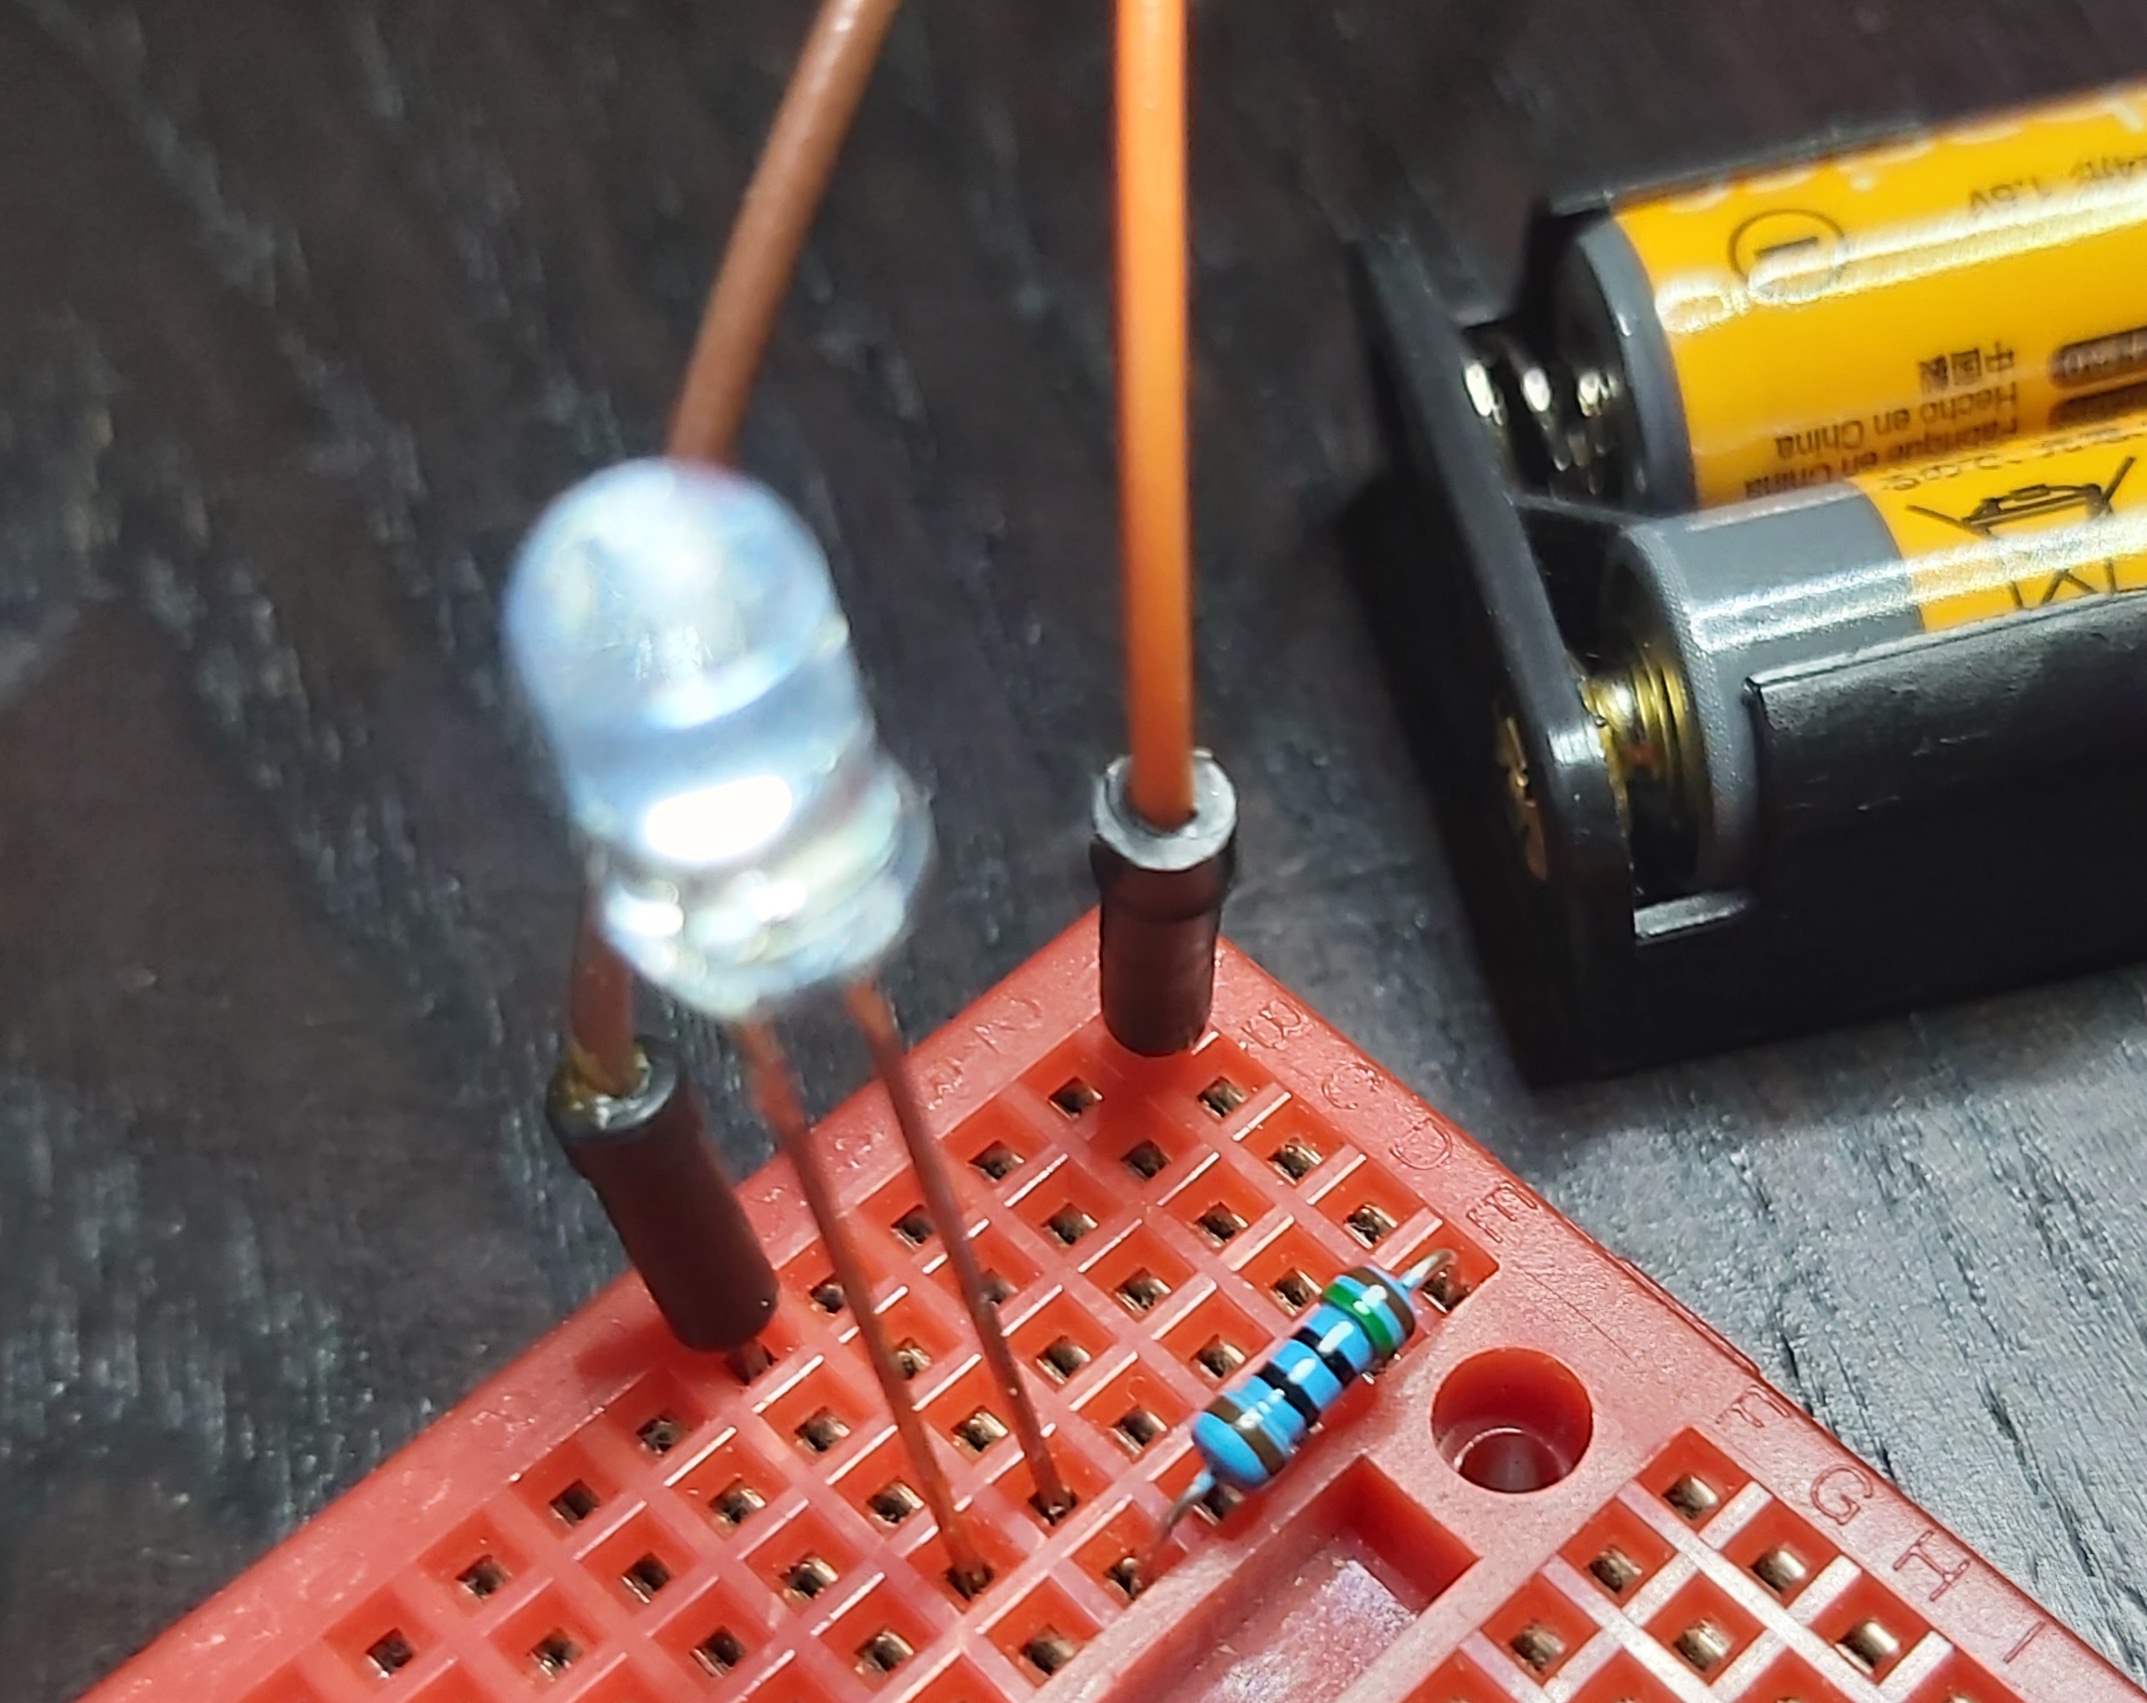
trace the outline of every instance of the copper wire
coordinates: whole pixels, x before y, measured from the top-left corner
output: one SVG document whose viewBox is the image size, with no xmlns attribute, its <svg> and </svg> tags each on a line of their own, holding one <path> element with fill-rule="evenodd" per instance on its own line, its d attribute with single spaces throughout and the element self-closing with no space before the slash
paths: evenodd
<svg viewBox="0 0 2147 1703">
<path fill-rule="evenodd" d="M 849 1234 L 840 1203 L 822 1165 L 778 1039 L 766 1024 L 749 1024 L 737 1031 L 759 1107 L 792 1163 L 830 1259 L 836 1281 L 857 1327 L 901 1440 L 919 1482 L 917 1488 L 943 1535 L 952 1566 L 950 1578 L 966 1596 L 983 1587 L 991 1573 L 956 1507 L 953 1493 L 872 1298 L 870 1274 Z"/>
<path fill-rule="evenodd" d="M 632 971 L 597 931 L 591 898 L 585 894 L 570 970 L 568 1014 L 563 1065 L 586 1092 L 617 1098 L 629 1097 L 638 1089 L 644 1065 L 634 1032 Z"/>
<path fill-rule="evenodd" d="M 1194 700 L 1187 395 L 1186 0 L 1118 0 L 1116 64 L 1116 243 L 1119 466 L 1131 804 L 1158 829 L 1179 828 L 1194 815 Z"/>
<path fill-rule="evenodd" d="M 744 200 L 706 309 L 672 422 L 668 451 L 673 457 L 724 460 L 731 456 L 757 370 L 788 289 L 796 261 L 900 0 L 825 0 L 815 19 Z"/>
<path fill-rule="evenodd" d="M 876 1074 L 886 1090 L 923 1194 L 925 1207 L 954 1271 L 987 1364 L 1004 1393 L 1035 1488 L 1036 1506 L 1049 1521 L 1072 1509 L 1075 1500 L 1053 1458 L 1042 1421 L 1003 1330 L 993 1298 L 989 1294 L 940 1145 L 928 1130 L 907 1065 L 907 1057 L 893 1012 L 875 982 L 856 983 L 845 995 L 845 1006 L 866 1040 Z"/>
<path fill-rule="evenodd" d="M 753 385 L 801 250 L 900 0 L 824 0 L 808 35 L 731 233 L 708 300 L 673 415 L 666 451 L 674 458 L 724 461 L 731 458 Z M 566 1064 L 590 1090 L 614 1095 L 632 1092 L 640 1072 L 633 1034 L 631 972 L 599 934 L 586 896 L 571 973 L 566 1032 Z"/>
</svg>

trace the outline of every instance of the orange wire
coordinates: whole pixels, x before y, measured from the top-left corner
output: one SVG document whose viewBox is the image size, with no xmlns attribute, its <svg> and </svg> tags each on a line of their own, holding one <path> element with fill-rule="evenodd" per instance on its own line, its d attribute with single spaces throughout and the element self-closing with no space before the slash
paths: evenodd
<svg viewBox="0 0 2147 1703">
<path fill-rule="evenodd" d="M 1143 818 L 1158 828 L 1179 828 L 1194 814 L 1193 680 L 1187 396 L 1186 0 L 1118 0 L 1116 77 L 1117 173 L 1117 331 L 1120 479 L 1131 803 Z"/>
</svg>

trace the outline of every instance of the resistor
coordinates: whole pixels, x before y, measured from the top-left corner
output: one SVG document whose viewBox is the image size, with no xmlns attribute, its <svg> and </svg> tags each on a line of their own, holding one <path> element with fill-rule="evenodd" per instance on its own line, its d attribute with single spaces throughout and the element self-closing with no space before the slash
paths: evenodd
<svg viewBox="0 0 2147 1703">
<path fill-rule="evenodd" d="M 1354 1382 L 1396 1357 L 1419 1328 L 1412 1297 L 1424 1282 L 1453 1259 L 1450 1251 L 1438 1249 L 1398 1276 L 1366 1263 L 1332 1279 L 1307 1319 L 1254 1370 L 1214 1399 L 1192 1423 L 1191 1440 L 1204 1465 L 1169 1511 L 1141 1574 L 1151 1578 L 1154 1558 L 1181 1517 L 1221 1485 L 1246 1494 L 1265 1489 L 1295 1459 L 1308 1437 Z"/>
</svg>

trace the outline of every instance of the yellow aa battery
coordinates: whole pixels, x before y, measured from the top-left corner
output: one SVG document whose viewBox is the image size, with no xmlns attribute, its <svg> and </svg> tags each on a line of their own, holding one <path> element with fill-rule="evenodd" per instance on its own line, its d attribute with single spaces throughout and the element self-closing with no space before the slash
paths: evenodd
<svg viewBox="0 0 2147 1703">
<path fill-rule="evenodd" d="M 2019 617 L 2084 598 L 2147 591 L 2147 416 L 2133 415 L 2072 431 L 2022 438 L 1899 468 L 1861 473 L 1830 486 L 1629 526 L 1612 543 L 1606 580 L 1605 626 L 1615 661 L 1640 662 L 1667 687 L 1681 759 L 1691 846 L 1677 857 L 1703 885 L 1746 881 L 1758 859 L 1762 777 L 1749 688 L 1752 681 L 1977 623 Z"/>
<path fill-rule="evenodd" d="M 1907 568 L 1909 591 L 1923 630 L 1937 631 L 2089 596 L 2147 589 L 2147 418 L 2137 416 L 2079 432 L 2028 438 L 1909 468 L 1857 475 L 1850 482 L 1879 514 Z"/>
<path fill-rule="evenodd" d="M 1635 412 L 1623 452 L 1641 465 L 1626 483 L 1657 507 L 1710 506 L 1888 470 L 2147 407 L 2147 84 L 2140 84 L 1615 208 L 1577 239 L 1566 284 L 1591 298 L 1578 317 L 1608 327 Z"/>
</svg>

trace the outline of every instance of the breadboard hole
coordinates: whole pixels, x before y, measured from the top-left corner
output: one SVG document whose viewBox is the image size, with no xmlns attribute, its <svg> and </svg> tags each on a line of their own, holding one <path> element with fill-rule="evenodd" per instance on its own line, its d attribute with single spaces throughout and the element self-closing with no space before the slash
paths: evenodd
<svg viewBox="0 0 2147 1703">
<path fill-rule="evenodd" d="M 966 1661 L 957 1661 L 915 1694 L 914 1703 L 997 1703 L 1004 1694 L 997 1680 L 987 1680 L 974 1665 Z"/>
<path fill-rule="evenodd" d="M 1722 1549 L 1726 1557 L 1749 1574 L 1784 1606 L 1796 1602 L 1808 1585 L 1831 1564 L 1837 1552 L 1806 1522 L 1781 1503 L 1772 1501 L 1731 1537 Z"/>
<path fill-rule="evenodd" d="M 603 1500 L 584 1480 L 576 1479 L 551 1500 L 551 1508 L 562 1524 L 571 1527 L 580 1525 L 593 1515 Z"/>
<path fill-rule="evenodd" d="M 1190 1417 L 1191 1403 L 1143 1362 L 1135 1361 L 1079 1400 L 1082 1413 L 1110 1435 L 1111 1441 L 1129 1457 L 1140 1458 Z"/>
<path fill-rule="evenodd" d="M 676 1580 L 693 1567 L 693 1553 L 677 1542 L 659 1519 L 645 1511 L 632 1516 L 619 1529 L 588 1552 L 583 1561 L 584 1570 L 596 1577 L 622 1603 L 634 1611 L 648 1606 L 672 1591 Z"/>
<path fill-rule="evenodd" d="M 614 1474 L 581 1442 L 573 1439 L 558 1448 L 533 1472 L 525 1476 L 520 1488 L 545 1525 L 555 1534 L 579 1531 L 597 1519 L 618 1496 L 619 1486 Z"/>
<path fill-rule="evenodd" d="M 522 1541 L 509 1539 L 507 1521 L 494 1513 L 511 1515 L 512 1510 L 495 1508 L 462 1523 L 429 1550 L 417 1568 L 465 1615 L 488 1612 L 527 1570 L 527 1561 Z"/>
<path fill-rule="evenodd" d="M 1756 1682 L 1750 1695 L 1771 1699 L 1775 1703 L 1830 1703 L 1840 1695 L 1839 1688 L 1820 1679 L 1810 1666 L 1796 1656 L 1785 1654 L 1771 1662 Z"/>
<path fill-rule="evenodd" d="M 1227 1119 L 1250 1099 L 1250 1091 L 1226 1076 L 1217 1076 L 1201 1089 L 1197 1097 L 1202 1106 L 1218 1121 Z"/>
<path fill-rule="evenodd" d="M 818 1407 L 807 1415 L 793 1430 L 793 1435 L 807 1452 L 814 1455 L 824 1455 L 838 1446 L 849 1434 L 852 1428 L 849 1421 L 831 1407 Z"/>
<path fill-rule="evenodd" d="M 969 1240 L 989 1299 L 1003 1308 L 1037 1281 L 1038 1268 L 995 1224 L 987 1222 L 973 1230 Z M 933 1260 L 927 1269 L 934 1284 L 955 1310 L 967 1311 L 952 1260 L 942 1256 Z"/>
<path fill-rule="evenodd" d="M 972 1176 L 989 1189 L 1022 1186 L 1048 1147 L 1037 1131 L 996 1100 L 973 1113 L 948 1140 L 949 1148 L 964 1160 Z"/>
<path fill-rule="evenodd" d="M 1717 1448 L 1696 1432 L 1685 1432 L 1642 1473 L 1640 1483 L 1690 1527 L 1703 1528 L 1715 1513 L 1742 1491 L 1750 1477 Z"/>
<path fill-rule="evenodd" d="M 1121 1607 L 1130 1605 L 1144 1583 L 1140 1570 L 1156 1533 L 1151 1517 L 1139 1507 L 1122 1508 L 1080 1546 L 1075 1560 L 1081 1576 L 1101 1583 L 1113 1603 Z M 1184 1534 L 1178 1533 L 1169 1540 L 1158 1562 L 1158 1576 L 1169 1571 L 1187 1552 Z"/>
<path fill-rule="evenodd" d="M 1237 1174 L 1234 1166 L 1213 1163 L 1170 1198 L 1171 1214 L 1188 1227 L 1205 1247 L 1228 1257 L 1243 1251 L 1237 1246 L 1271 1211 L 1269 1197 L 1259 1188 Z"/>
<path fill-rule="evenodd" d="M 843 1529 L 816 1509 L 806 1507 L 774 1531 L 764 1534 L 748 1560 L 752 1570 L 772 1595 L 795 1611 L 813 1603 L 842 1580 L 855 1575 L 863 1565 L 863 1552 Z"/>
<path fill-rule="evenodd" d="M 311 1629 L 301 1580 L 272 1557 L 252 1585 L 293 1630 L 238 1677 L 164 1679 L 158 1692 L 278 1703 L 657 1703 L 675 1696 L 717 1703 L 995 1703 L 1078 1691 L 1109 1703 L 1202 1703 L 1251 1694 L 1327 1703 L 1352 1691 L 1423 1703 L 1676 1703 L 1712 1694 L 1748 1703 L 1842 1703 L 1876 1682 L 1893 1703 L 2112 1703 L 2099 1696 L 2016 1695 L 1943 1647 L 1972 1592 L 1948 1592 L 1920 1616 L 1926 1573 L 1855 1572 L 1823 1510 L 1764 1494 L 1710 1439 L 1747 1440 L 1719 1404 L 1751 1374 L 1642 1291 L 1610 1315 L 1585 1304 L 1617 1270 L 1570 1232 L 1535 1241 L 1526 1280 L 1508 1293 L 1484 1248 L 1516 1248 L 1513 1211 L 1541 1212 L 1460 1139 L 1429 1141 L 1427 1113 L 1241 960 L 1225 953 L 1213 1036 L 1187 1057 L 1148 1062 L 1117 1051 L 1093 1013 L 1094 962 L 1061 947 L 1044 975 L 965 1019 L 919 1070 L 979 1260 L 1002 1284 L 1002 1314 L 1076 1500 L 1067 1513 L 1041 1508 L 1002 1393 L 982 1371 L 943 1237 L 930 1227 L 879 1096 L 838 1112 L 825 1146 L 859 1159 L 841 1185 L 864 1257 L 866 1294 L 844 1298 L 792 1192 L 744 1190 L 783 1260 L 772 1369 L 750 1385 L 670 1342 L 636 1284 L 614 1290 L 418 1448 L 440 1511 L 415 1542 L 406 1491 L 366 1487 L 325 1516 L 353 1598 Z M 1220 1387 L 1245 1379 L 1350 1264 L 1403 1269 L 1435 1247 L 1453 1255 L 1419 1292 L 1422 1330 L 1399 1362 L 1331 1409 L 1274 1491 L 1242 1499 L 1218 1492 L 1172 1534 L 1155 1591 L 1139 1573 L 1158 1518 L 1199 1466 L 1185 1428 Z M 1455 1470 L 1437 1416 L 1454 1374 L 1481 1352 L 1541 1352 L 1585 1379 L 1592 1443 L 1544 1412 L 1492 1414 L 1580 1459 L 1569 1476 L 1490 1492 Z M 990 1577 L 964 1589 L 863 1356 L 855 1312 L 875 1304 L 908 1374 Z M 1637 1392 L 1602 1370 L 1605 1333 L 1653 1364 L 1690 1364 L 1693 1377 Z M 1677 1439 L 1607 1502 L 1610 1441 Z M 1787 1411 L 1769 1416 L 1769 1450 L 1830 1449 Z M 1543 1296 L 1573 1299 L 1588 1328 L 1561 1333 Z M 1440 1596 L 1464 1576 L 1483 1588 L 1465 1616 Z M 1095 1091 L 1071 1112 L 1050 1097 L 1072 1080 Z M 1502 1599 L 1520 1616 L 1478 1618 Z"/>
<path fill-rule="evenodd" d="M 1712 1580 L 1702 1575 L 1683 1585 L 1647 1624 L 1650 1635 L 1695 1674 L 1712 1682 L 1759 1636 L 1759 1623 Z"/>
<path fill-rule="evenodd" d="M 996 1623 L 988 1635 L 992 1643 L 1015 1665 L 1029 1683 L 1039 1686 L 1070 1665 L 1096 1633 L 1096 1621 L 1060 1588 L 1048 1581 L 1035 1587 Z"/>
<path fill-rule="evenodd" d="M 695 1643 L 693 1653 L 700 1666 L 712 1677 L 722 1678 L 746 1660 L 747 1647 L 742 1638 L 727 1625 L 716 1627 Z"/>
<path fill-rule="evenodd" d="M 599 1416 L 597 1424 L 630 1445 L 629 1453 L 644 1461 L 660 1461 L 674 1454 L 698 1432 L 705 1419 L 705 1406 L 683 1381 L 665 1370 L 644 1377 Z"/>
<path fill-rule="evenodd" d="M 1121 1163 L 1141 1182 L 1153 1181 L 1171 1165 L 1171 1157 L 1165 1149 L 1152 1139 L 1143 1139 L 1127 1149 L 1121 1156 Z"/>
<path fill-rule="evenodd" d="M 1145 1318 L 1191 1280 L 1192 1268 L 1151 1229 L 1138 1224 L 1100 1256 L 1086 1274 L 1094 1287 L 1133 1318 Z"/>
<path fill-rule="evenodd" d="M 920 1650 L 931 1644 L 931 1626 L 910 1598 L 888 1581 L 881 1582 L 845 1610 L 820 1633 L 820 1641 L 843 1666 L 875 1688 L 898 1673 L 906 1673 Z"/>
<path fill-rule="evenodd" d="M 1000 1523 L 972 1520 L 969 1534 L 981 1564 L 981 1576 L 966 1575 L 957 1570 L 943 1535 L 937 1533 L 908 1555 L 910 1575 L 924 1583 L 946 1608 L 961 1616 L 998 1607 L 1001 1582 L 1020 1567 L 1024 1552 L 1016 1534 Z"/>
<path fill-rule="evenodd" d="M 383 1678 L 392 1678 L 416 1660 L 417 1651 L 407 1635 L 398 1627 L 385 1634 L 367 1649 L 366 1656 L 373 1669 Z"/>
<path fill-rule="evenodd" d="M 1291 1190 L 1302 1192 L 1302 1185 L 1318 1186 L 1326 1180 L 1322 1168 L 1333 1158 L 1350 1150 L 1347 1140 L 1329 1124 L 1312 1113 L 1293 1097 L 1275 1106 L 1259 1123 L 1246 1131 L 1242 1139 L 1248 1151 L 1260 1155 L 1275 1178 Z"/>
<path fill-rule="evenodd" d="M 1912 1695 L 1921 1703 L 2022 1703 L 2019 1695 L 1999 1683 L 1960 1650 L 1955 1649 L 1948 1652 L 1932 1673 L 1918 1683 Z"/>
<path fill-rule="evenodd" d="M 1399 1229 L 1410 1222 L 1422 1209 L 1421 1203 L 1380 1166 L 1369 1159 L 1360 1159 L 1317 1197 L 1316 1210 L 1344 1231 L 1355 1245 L 1385 1261 Z"/>
<path fill-rule="evenodd" d="M 873 1515 L 889 1526 L 897 1526 L 923 1508 L 922 1498 L 901 1479 L 891 1479 L 868 1497 L 868 1506 Z"/>
<path fill-rule="evenodd" d="M 575 1672 L 598 1644 L 592 1630 L 558 1592 L 549 1589 L 507 1617 L 491 1634 L 490 1644 L 528 1684 L 549 1687 Z"/>
<path fill-rule="evenodd" d="M 1226 1382 L 1271 1344 L 1274 1334 L 1252 1320 L 1220 1293 L 1212 1293 L 1171 1325 L 1162 1338 L 1165 1348 L 1209 1383 Z"/>
<path fill-rule="evenodd" d="M 1078 1119 L 1101 1101 L 1102 1093 L 1079 1075 L 1067 1077 L 1049 1096 L 1050 1102 L 1067 1119 Z"/>
<path fill-rule="evenodd" d="M 1627 1604 L 1670 1563 L 1676 1551 L 1655 1530 L 1621 1502 L 1613 1502 L 1596 1514 L 1562 1550 L 1563 1558 L 1614 1602 Z"/>
<path fill-rule="evenodd" d="M 767 1427 L 790 1447 L 792 1463 L 802 1461 L 830 1469 L 850 1453 L 853 1437 L 868 1415 L 881 1411 L 876 1391 L 870 1400 L 836 1371 L 831 1363 L 824 1361 L 799 1378 L 761 1411 Z"/>
<path fill-rule="evenodd" d="M 1498 1610 L 1485 1625 L 1485 1633 L 1530 1680 L 1539 1684 L 1555 1676 L 1594 1634 L 1594 1623 L 1581 1608 L 1543 1579 L 1537 1577 Z"/>
<path fill-rule="evenodd" d="M 1846 1589 L 1826 1604 L 1811 1625 L 1856 1672 L 1882 1685 L 1906 1656 L 1927 1634 L 1929 1627 L 1907 1604 L 1868 1575 L 1859 1574 Z"/>
<path fill-rule="evenodd" d="M 766 1507 L 765 1494 L 741 1477 L 737 1478 L 711 1498 L 710 1508 L 720 1524 L 733 1531 Z"/>
<path fill-rule="evenodd" d="M 1097 1233 L 1099 1225 L 1113 1216 L 1117 1205 L 1110 1192 L 1080 1168 L 1065 1163 L 1030 1189 L 1016 1206 L 1019 1216 L 1061 1250 L 1076 1250 Z"/>
</svg>

